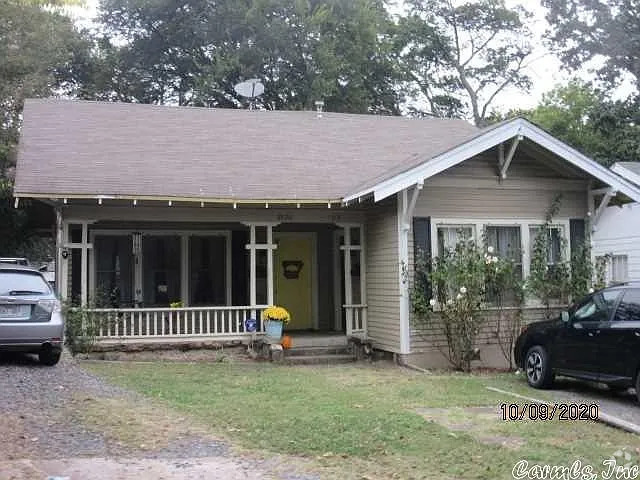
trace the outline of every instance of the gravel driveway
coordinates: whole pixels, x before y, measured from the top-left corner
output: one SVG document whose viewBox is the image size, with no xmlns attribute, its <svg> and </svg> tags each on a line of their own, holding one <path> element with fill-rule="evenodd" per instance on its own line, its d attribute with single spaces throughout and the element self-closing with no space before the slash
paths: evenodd
<svg viewBox="0 0 640 480">
<path fill-rule="evenodd" d="M 84 370 L 76 361 L 65 355 L 56 367 L 41 367 L 34 357 L 12 355 L 0 358 L 0 480 L 18 479 L 45 480 L 50 476 L 58 476 L 72 480 L 97 479 L 130 479 L 159 478 L 183 480 L 198 479 L 245 479 L 286 478 L 292 480 L 303 480 L 319 478 L 314 474 L 295 473 L 298 466 L 302 472 L 305 464 L 289 458 L 254 458 L 234 453 L 228 444 L 212 436 L 203 429 L 181 427 L 183 419 L 171 420 L 161 411 L 162 418 L 156 417 L 168 432 L 166 441 L 153 444 L 153 439 L 139 441 L 139 446 L 128 445 L 99 429 L 84 420 L 81 414 L 93 402 L 116 401 L 118 406 L 136 408 L 149 401 L 140 395 L 112 385 Z M 127 421 L 119 430 L 125 432 L 136 427 L 136 422 Z M 109 414 L 106 410 L 102 422 L 109 422 Z"/>
</svg>

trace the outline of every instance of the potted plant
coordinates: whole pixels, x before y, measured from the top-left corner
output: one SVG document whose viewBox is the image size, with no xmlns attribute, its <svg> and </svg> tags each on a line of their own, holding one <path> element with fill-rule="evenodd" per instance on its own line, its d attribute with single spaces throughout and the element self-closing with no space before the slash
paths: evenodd
<svg viewBox="0 0 640 480">
<path fill-rule="evenodd" d="M 263 310 L 261 317 L 265 325 L 266 336 L 275 340 L 279 340 L 282 335 L 283 326 L 289 323 L 291 318 L 289 313 L 285 308 L 278 306 L 270 306 Z"/>
</svg>

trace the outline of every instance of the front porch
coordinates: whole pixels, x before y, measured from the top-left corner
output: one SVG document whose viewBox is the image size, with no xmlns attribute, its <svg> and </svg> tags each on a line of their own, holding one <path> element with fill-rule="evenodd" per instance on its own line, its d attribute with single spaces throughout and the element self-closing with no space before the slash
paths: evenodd
<svg viewBox="0 0 640 480">
<path fill-rule="evenodd" d="M 295 221 L 295 215 L 273 212 L 279 221 L 270 221 L 274 215 L 263 215 L 265 221 L 256 221 L 257 212 L 248 210 L 242 213 L 215 208 L 216 222 L 202 221 L 201 217 L 206 208 L 183 207 L 163 209 L 168 217 L 165 222 L 133 221 L 145 207 L 111 209 L 83 204 L 67 210 L 82 216 L 58 217 L 59 275 L 57 284 L 62 298 L 84 306 L 96 326 L 96 341 L 105 344 L 211 341 L 248 343 L 265 335 L 260 313 L 267 305 L 280 304 L 291 312 L 292 320 L 285 333 L 321 332 L 366 338 L 367 328 L 363 222 L 354 215 L 345 222 L 327 222 L 325 214 L 309 209 Z M 150 218 L 157 215 L 158 206 L 146 207 Z M 182 223 L 171 221 L 177 211 L 181 212 Z M 230 222 L 229 213 L 236 218 Z"/>
</svg>

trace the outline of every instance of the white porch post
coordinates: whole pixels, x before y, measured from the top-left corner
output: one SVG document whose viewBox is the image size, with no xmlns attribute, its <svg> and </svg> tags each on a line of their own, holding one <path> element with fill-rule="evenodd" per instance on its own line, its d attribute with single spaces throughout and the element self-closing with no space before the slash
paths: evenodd
<svg viewBox="0 0 640 480">
<path fill-rule="evenodd" d="M 400 300 L 399 312 L 400 328 L 400 355 L 410 354 L 410 306 L 409 283 L 408 273 L 409 269 L 409 234 L 414 210 L 419 194 L 423 187 L 423 183 L 418 183 L 412 191 L 410 200 L 407 188 L 397 194 L 397 202 L 398 206 L 397 213 L 398 237 L 399 280 Z"/>
<path fill-rule="evenodd" d="M 268 244 L 267 253 L 267 301 L 268 305 L 274 305 L 274 291 L 273 258 L 274 243 L 273 240 L 273 225 L 267 225 L 267 246 Z"/>
<path fill-rule="evenodd" d="M 349 225 L 344 225 L 344 243 L 343 247 L 344 257 L 344 274 L 345 296 L 345 305 L 350 306 L 352 305 L 353 296 L 351 278 L 351 234 Z M 347 336 L 351 336 L 353 327 L 353 312 L 352 308 L 347 308 L 345 313 L 346 331 Z"/>
<path fill-rule="evenodd" d="M 250 256 L 250 303 L 253 308 L 257 305 L 256 262 L 256 254 L 257 250 L 266 250 L 267 254 L 267 276 L 266 281 L 267 285 L 267 296 L 266 300 L 269 305 L 273 305 L 274 299 L 273 250 L 278 247 L 273 243 L 273 227 L 278 224 L 272 223 L 252 223 L 246 222 L 245 225 L 249 225 L 250 235 L 249 243 L 245 248 L 249 250 Z M 256 240 L 256 228 L 261 227 L 266 228 L 266 244 L 258 244 Z M 256 309 L 252 309 L 252 316 L 255 317 L 257 313 Z"/>
<path fill-rule="evenodd" d="M 256 228 L 255 224 L 250 224 L 250 242 L 247 247 L 250 253 L 250 304 L 253 308 L 256 304 L 256 300 L 257 296 L 256 289 L 256 247 L 255 249 L 256 241 Z M 256 311 L 252 309 L 252 316 L 255 317 L 256 315 Z"/>
<path fill-rule="evenodd" d="M 56 219 L 56 274 L 55 281 L 56 287 L 62 299 L 66 301 L 67 295 L 66 274 L 62 275 L 67 269 L 67 264 L 64 260 L 62 254 L 65 242 L 64 231 L 64 226 L 60 207 L 56 207 L 55 211 Z"/>
</svg>

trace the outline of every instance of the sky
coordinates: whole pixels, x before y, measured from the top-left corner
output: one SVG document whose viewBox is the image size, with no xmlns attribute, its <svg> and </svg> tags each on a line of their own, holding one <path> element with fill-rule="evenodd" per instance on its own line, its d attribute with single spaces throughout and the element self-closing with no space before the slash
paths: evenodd
<svg viewBox="0 0 640 480">
<path fill-rule="evenodd" d="M 544 17 L 544 8 L 539 5 L 538 1 L 514 0 L 505 0 L 507 6 L 521 5 L 532 13 L 533 17 L 528 25 L 533 35 L 532 42 L 535 48 L 528 62 L 526 73 L 531 77 L 533 85 L 531 91 L 526 93 L 516 89 L 505 89 L 494 104 L 494 108 L 499 111 L 506 111 L 512 109 L 523 109 L 535 107 L 540 101 L 544 93 L 549 91 L 559 84 L 566 84 L 572 78 L 576 77 L 589 79 L 590 75 L 586 69 L 577 73 L 570 73 L 562 69 L 562 65 L 558 58 L 545 47 L 542 37 L 548 25 Z M 85 26 L 91 26 L 91 20 L 97 12 L 98 0 L 85 0 L 85 7 L 78 7 L 72 8 L 72 15 L 78 24 Z"/>
</svg>

